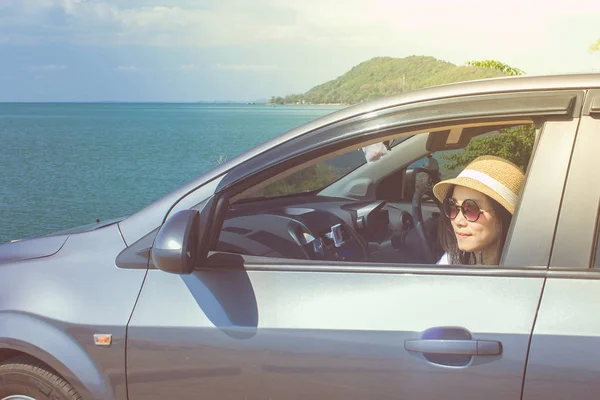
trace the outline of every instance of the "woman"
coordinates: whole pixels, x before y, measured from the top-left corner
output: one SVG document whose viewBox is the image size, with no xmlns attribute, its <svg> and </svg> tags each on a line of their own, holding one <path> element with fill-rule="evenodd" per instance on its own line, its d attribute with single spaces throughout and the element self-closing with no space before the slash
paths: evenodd
<svg viewBox="0 0 600 400">
<path fill-rule="evenodd" d="M 496 156 L 481 156 L 472 161 L 456 178 L 443 181 L 436 184 L 433 189 L 434 195 L 443 205 L 444 214 L 448 218 L 442 218 L 439 234 L 441 245 L 445 252 L 437 264 L 475 264 L 498 265 L 510 224 L 524 182 L 524 175 L 515 164 Z"/>
</svg>

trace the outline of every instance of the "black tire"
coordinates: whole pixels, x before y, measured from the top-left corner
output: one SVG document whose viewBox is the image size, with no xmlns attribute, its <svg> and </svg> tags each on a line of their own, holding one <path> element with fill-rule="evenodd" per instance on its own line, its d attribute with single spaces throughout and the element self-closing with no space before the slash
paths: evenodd
<svg viewBox="0 0 600 400">
<path fill-rule="evenodd" d="M 70 384 L 51 370 L 44 364 L 29 356 L 19 356 L 0 363 L 0 400 L 12 395 L 19 395 L 28 396 L 37 400 L 81 400 L 82 398 Z"/>
</svg>

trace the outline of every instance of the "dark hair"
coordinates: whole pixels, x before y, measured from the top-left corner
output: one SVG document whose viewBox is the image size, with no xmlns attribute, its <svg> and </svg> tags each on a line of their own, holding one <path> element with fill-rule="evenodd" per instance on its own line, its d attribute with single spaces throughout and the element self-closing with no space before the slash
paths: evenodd
<svg viewBox="0 0 600 400">
<path fill-rule="evenodd" d="M 438 227 L 438 236 L 441 248 L 448 253 L 448 259 L 450 264 L 476 264 L 477 260 L 476 255 L 471 252 L 464 252 L 459 249 L 455 233 L 449 218 L 442 213 Z M 512 218 L 512 214 L 497 201 L 486 195 L 490 201 L 495 215 L 501 226 L 501 238 L 500 249 L 503 249 L 510 225 Z M 448 191 L 445 202 L 453 195 L 454 185 Z"/>
</svg>

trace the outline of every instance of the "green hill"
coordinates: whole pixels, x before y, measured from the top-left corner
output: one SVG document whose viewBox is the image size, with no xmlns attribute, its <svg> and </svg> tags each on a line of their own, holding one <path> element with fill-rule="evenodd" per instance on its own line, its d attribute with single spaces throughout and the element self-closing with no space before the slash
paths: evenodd
<svg viewBox="0 0 600 400">
<path fill-rule="evenodd" d="M 410 56 L 404 58 L 376 57 L 357 65 L 341 76 L 333 80 L 314 87 L 304 94 L 288 95 L 284 97 L 273 97 L 267 102 L 279 104 L 335 104 L 354 104 L 380 97 L 431 86 L 455 82 L 506 76 L 503 72 L 494 69 L 469 66 L 459 66 L 427 56 Z"/>
</svg>

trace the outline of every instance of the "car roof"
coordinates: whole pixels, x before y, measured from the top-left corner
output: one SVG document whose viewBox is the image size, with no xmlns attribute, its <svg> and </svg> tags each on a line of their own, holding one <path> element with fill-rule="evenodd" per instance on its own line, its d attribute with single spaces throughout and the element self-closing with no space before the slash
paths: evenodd
<svg viewBox="0 0 600 400">
<path fill-rule="evenodd" d="M 429 100 L 434 100 L 459 96 L 524 91 L 536 91 L 558 89 L 583 89 L 600 88 L 600 73 L 581 74 L 541 75 L 531 76 L 512 76 L 465 81 L 433 86 L 388 96 L 365 103 L 349 107 L 341 111 L 358 114 L 411 103 Z M 339 111 L 330 115 L 341 113 Z"/>
</svg>

